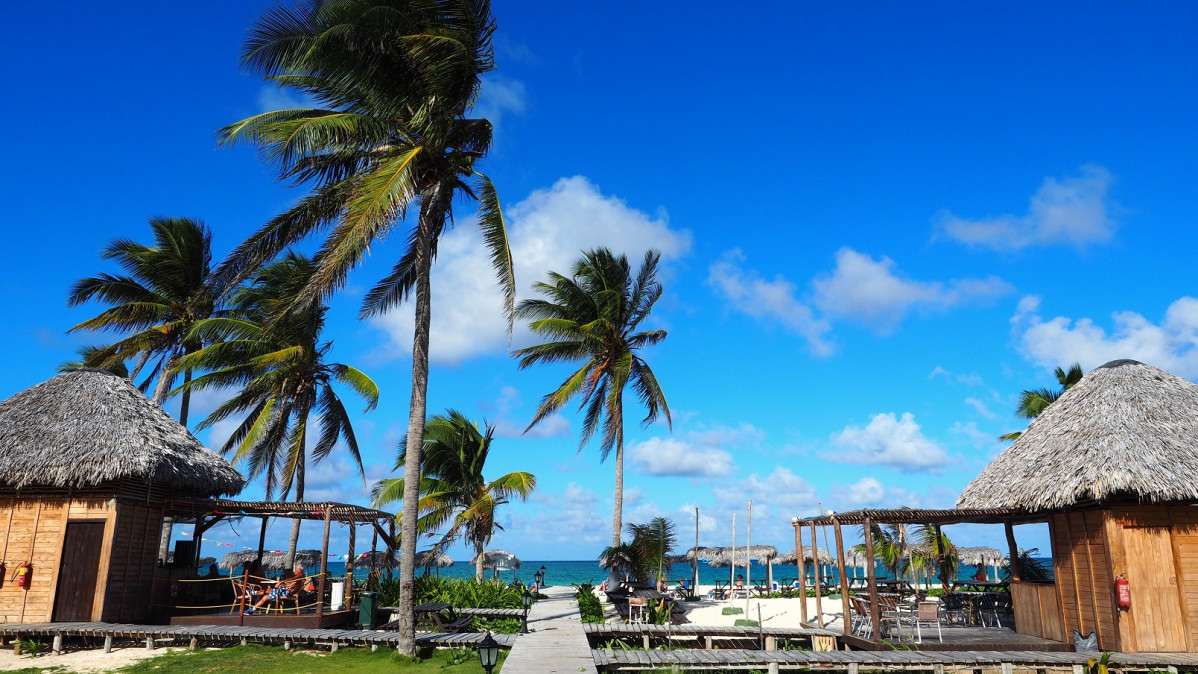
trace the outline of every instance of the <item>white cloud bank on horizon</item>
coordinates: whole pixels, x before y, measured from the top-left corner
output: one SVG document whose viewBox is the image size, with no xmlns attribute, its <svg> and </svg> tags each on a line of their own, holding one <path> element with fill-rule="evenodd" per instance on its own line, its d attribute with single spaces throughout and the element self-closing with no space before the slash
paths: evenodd
<svg viewBox="0 0 1198 674">
<path fill-rule="evenodd" d="M 1109 334 L 1089 318 L 1072 319 L 1061 315 L 1046 321 L 1041 315 L 1040 299 L 1036 296 L 1026 296 L 1020 302 L 1011 323 L 1017 349 L 1032 363 L 1047 368 L 1080 363 L 1086 371 L 1110 361 L 1125 358 L 1137 360 L 1191 380 L 1198 379 L 1198 318 L 1198 299 L 1187 296 L 1180 297 L 1168 307 L 1160 324 L 1155 324 L 1137 312 L 1125 311 L 1112 313 L 1112 330 Z"/>
<path fill-rule="evenodd" d="M 1061 178 L 1047 177 L 1030 200 L 1027 213 L 1021 216 L 1007 214 L 995 217 L 975 219 L 963 218 L 945 210 L 938 218 L 937 234 L 973 247 L 989 248 L 998 251 L 1017 251 L 1028 247 L 1062 245 L 1080 248 L 1107 243 L 1113 238 L 1117 225 L 1111 214 L 1116 207 L 1106 194 L 1114 178 L 1106 168 L 1093 164 L 1082 165 L 1079 175 Z"/>
<path fill-rule="evenodd" d="M 954 461 L 938 443 L 923 434 L 913 415 L 908 412 L 898 417 L 893 413 L 885 413 L 872 416 L 870 423 L 863 427 L 848 426 L 842 432 L 832 435 L 831 442 L 837 451 L 824 452 L 823 458 L 834 462 L 878 465 L 891 467 L 904 471 L 920 471 L 937 472 L 946 465 Z"/>
<path fill-rule="evenodd" d="M 1013 291 L 1013 287 L 998 277 L 955 279 L 946 282 L 913 280 L 900 273 L 893 259 L 883 256 L 879 260 L 846 247 L 835 253 L 836 267 L 829 273 L 817 275 L 811 282 L 812 294 L 810 299 L 801 298 L 795 284 L 779 274 L 769 281 L 752 269 L 744 269 L 745 256 L 739 248 L 729 251 L 709 268 L 708 283 L 728 307 L 761 321 L 777 323 L 804 338 L 811 353 L 821 357 L 834 354 L 835 346 L 830 337 L 834 319 L 861 324 L 879 335 L 891 334 L 911 312 L 942 312 L 956 307 L 987 302 Z"/>
<path fill-rule="evenodd" d="M 646 250 L 655 248 L 663 254 L 658 276 L 668 272 L 664 268 L 691 250 L 691 232 L 671 228 L 664 212 L 652 217 L 627 205 L 621 198 L 602 194 L 598 187 L 582 176 L 559 179 L 552 187 L 535 191 L 524 200 L 506 208 L 510 244 L 516 269 L 517 301 L 531 296 L 531 284 L 546 280 L 549 271 L 567 273 L 582 251 L 600 246 L 628 255 L 630 262 L 638 268 Z M 441 363 L 455 363 L 480 354 L 508 351 L 507 327 L 502 316 L 502 299 L 485 249 L 481 243 L 473 218 L 460 218 L 455 229 L 442 236 L 432 274 L 433 310 L 430 340 L 430 360 Z M 411 306 L 407 304 L 371 320 L 372 325 L 390 335 L 392 355 L 410 355 L 414 318 Z M 534 343 L 526 328 L 517 323 L 513 344 L 519 346 Z"/>
</svg>

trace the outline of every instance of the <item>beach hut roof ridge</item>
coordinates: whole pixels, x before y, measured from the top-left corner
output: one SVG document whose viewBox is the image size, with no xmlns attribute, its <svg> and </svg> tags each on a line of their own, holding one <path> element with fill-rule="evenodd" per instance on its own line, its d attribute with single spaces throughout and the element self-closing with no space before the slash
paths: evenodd
<svg viewBox="0 0 1198 674">
<path fill-rule="evenodd" d="M 1026 430 L 967 486 L 957 502 L 958 508 L 1019 508 L 1029 512 L 1050 511 L 1086 504 L 1125 499 L 1143 502 L 1172 502 L 1198 499 L 1198 413 L 1198 386 L 1182 378 L 1134 360 L 1115 360 L 1094 369 L 1031 422 Z"/>
<path fill-rule="evenodd" d="M 85 488 L 125 479 L 141 480 L 170 489 L 178 495 L 213 496 L 238 494 L 245 485 L 245 478 L 225 459 L 203 446 L 190 432 L 123 378 L 99 369 L 86 369 L 59 375 L 0 401 L 0 483 L 10 488 Z"/>
</svg>

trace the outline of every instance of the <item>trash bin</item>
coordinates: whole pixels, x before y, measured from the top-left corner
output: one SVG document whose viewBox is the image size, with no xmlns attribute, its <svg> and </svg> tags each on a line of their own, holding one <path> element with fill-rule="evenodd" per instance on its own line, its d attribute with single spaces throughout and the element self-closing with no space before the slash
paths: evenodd
<svg viewBox="0 0 1198 674">
<path fill-rule="evenodd" d="M 359 623 L 363 629 L 374 629 L 377 623 L 377 617 L 378 593 L 371 591 L 364 591 L 359 594 Z"/>
</svg>

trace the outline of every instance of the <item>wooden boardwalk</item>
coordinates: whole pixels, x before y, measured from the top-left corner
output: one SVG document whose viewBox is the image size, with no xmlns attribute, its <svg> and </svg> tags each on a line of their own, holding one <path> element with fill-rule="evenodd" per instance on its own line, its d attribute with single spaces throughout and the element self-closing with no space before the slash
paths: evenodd
<svg viewBox="0 0 1198 674">
<path fill-rule="evenodd" d="M 593 646 L 602 644 L 604 640 L 639 643 L 641 647 L 648 649 L 655 645 L 667 645 L 674 647 L 689 642 L 698 648 L 710 650 L 717 646 L 724 648 L 743 648 L 750 639 L 758 649 L 770 651 L 794 642 L 808 646 L 813 650 L 837 650 L 840 633 L 828 629 L 809 627 L 768 627 L 708 626 L 692 624 L 673 625 L 633 624 L 584 624 L 584 630 Z"/>
<path fill-rule="evenodd" d="M 520 635 L 516 641 L 502 667 L 503 674 L 541 674 L 568 673 L 597 674 L 595 663 L 582 623 L 572 586 L 551 586 L 541 590 L 548 598 L 538 600 L 532 607 L 529 614 L 529 634 Z"/>
<path fill-rule="evenodd" d="M 1097 653 L 1030 652 L 1026 651 L 995 652 L 979 651 L 935 652 L 903 651 L 793 651 L 697 650 L 634 651 L 628 650 L 594 650 L 593 658 L 599 672 L 628 672 L 673 667 L 683 670 L 764 670 L 770 673 L 814 669 L 840 670 L 855 674 L 864 669 L 875 671 L 919 670 L 939 672 L 989 670 L 1010 674 L 1015 671 L 1076 672 Z M 1191 669 L 1198 666 L 1198 653 L 1116 654 L 1111 657 L 1122 669 L 1175 671 L 1179 668 Z"/>
<path fill-rule="evenodd" d="M 199 642 L 234 643 L 259 643 L 285 646 L 306 645 L 328 646 L 334 650 L 344 646 L 397 647 L 399 639 L 395 632 L 376 630 L 253 627 L 249 626 L 189 625 L 148 625 L 93 622 L 57 622 L 46 623 L 0 624 L 0 637 L 9 638 L 47 637 L 53 638 L 55 651 L 60 651 L 63 637 L 85 637 L 91 639 L 103 639 L 106 652 L 111 649 L 114 639 L 131 639 L 144 642 L 147 648 L 153 649 L 159 641 L 183 642 L 194 648 Z M 483 633 L 417 633 L 417 645 L 454 647 L 461 646 L 473 646 L 483 639 Z M 492 636 L 504 647 L 511 648 L 516 635 L 498 634 Z"/>
</svg>

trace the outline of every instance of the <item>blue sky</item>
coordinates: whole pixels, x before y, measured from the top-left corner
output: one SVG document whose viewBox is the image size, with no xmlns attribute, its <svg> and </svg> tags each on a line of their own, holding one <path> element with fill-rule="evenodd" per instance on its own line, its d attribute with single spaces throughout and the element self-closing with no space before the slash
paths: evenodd
<svg viewBox="0 0 1198 674">
<path fill-rule="evenodd" d="M 496 71 L 487 78 L 478 111 L 496 123 L 496 147 L 485 163 L 508 210 L 521 296 L 550 270 L 564 270 L 581 249 L 603 244 L 638 258 L 648 246 L 662 250 L 665 293 L 651 321 L 670 336 L 644 355 L 658 373 L 674 414 L 674 428 L 628 426 L 625 522 L 670 515 L 688 532 L 698 505 L 703 544 L 728 544 L 731 515 L 754 499 L 754 542 L 791 548 L 790 516 L 865 506 L 946 506 L 1002 447 L 995 436 L 1022 426 L 1012 413 L 1020 389 L 1053 384 L 1052 367 L 1077 361 L 1088 369 L 1114 358 L 1132 357 L 1194 380 L 1198 375 L 1198 314 L 1192 257 L 1196 234 L 1198 55 L 1192 36 L 1198 10 L 1186 3 L 1159 3 L 1148 10 L 1113 3 L 887 4 L 778 3 L 747 8 L 719 3 L 609 5 L 497 3 Z M 10 68 L 2 222 L 5 316 L 0 341 L 12 356 L 0 382 L 0 397 L 41 382 L 93 336 L 64 334 L 99 308 L 66 308 L 66 293 L 74 280 L 109 269 L 97 253 L 116 236 L 148 241 L 148 216 L 197 216 L 212 226 L 219 256 L 304 192 L 279 185 L 248 149 L 218 150 L 213 132 L 226 123 L 298 100 L 239 70 L 239 44 L 265 3 L 219 2 L 192 5 L 130 2 L 112 6 L 70 5 L 49 18 L 31 5 L 15 9 L 1 51 Z M 499 427 L 491 471 L 532 470 L 540 484 L 530 503 L 509 505 L 493 544 L 527 558 L 588 559 L 609 541 L 613 468 L 590 446 L 577 453 L 579 420 L 572 410 L 521 436 L 538 400 L 566 375 L 565 369 L 518 370 L 509 355 L 497 295 L 468 217 L 444 241 L 435 271 L 430 411 L 454 407 Z M 328 331 L 336 359 L 367 370 L 383 390 L 379 410 L 356 418 L 370 481 L 388 475 L 406 419 L 410 380 L 411 307 L 370 322 L 355 319 L 360 296 L 400 253 L 394 244 L 379 246 L 334 302 Z M 310 473 L 309 496 L 364 503 L 367 492 L 344 460 L 331 459 Z M 1000 531 L 966 526 L 950 532 L 963 543 L 1001 546 Z M 247 546 L 257 533 L 217 529 L 212 539 Z M 228 429 L 198 433 L 212 447 Z M 219 401 L 211 395 L 196 402 L 204 413 Z M 527 331 L 516 329 L 515 346 L 530 344 Z M 281 546 L 285 525 L 269 534 Z"/>
</svg>

